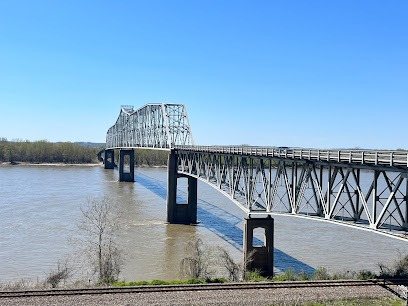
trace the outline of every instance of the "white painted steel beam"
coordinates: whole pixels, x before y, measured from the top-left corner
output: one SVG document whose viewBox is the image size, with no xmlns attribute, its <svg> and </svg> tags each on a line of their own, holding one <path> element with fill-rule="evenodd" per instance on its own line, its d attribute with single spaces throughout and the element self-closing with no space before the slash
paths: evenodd
<svg viewBox="0 0 408 306">
<path fill-rule="evenodd" d="M 115 124 L 107 131 L 106 140 L 106 149 L 119 148 L 140 148 L 169 149 L 176 145 L 194 145 L 193 137 L 184 104 L 148 104 L 136 110 L 131 106 L 122 106 L 119 116 Z"/>
<path fill-rule="evenodd" d="M 199 178 L 220 191 L 246 212 L 252 214 L 271 214 L 280 213 L 314 217 L 351 224 L 360 227 L 373 228 L 380 231 L 390 230 L 407 231 L 407 217 L 408 211 L 407 200 L 408 184 L 402 184 L 403 180 L 408 180 L 408 169 L 404 168 L 398 169 L 388 163 L 388 172 L 386 167 L 373 165 L 360 171 L 360 167 L 354 164 L 346 163 L 338 163 L 338 159 L 342 159 L 342 155 L 334 154 L 336 163 L 313 162 L 312 158 L 326 158 L 327 154 L 308 152 L 300 156 L 308 160 L 289 159 L 282 157 L 293 153 L 274 152 L 274 149 L 261 150 L 248 147 L 211 147 L 176 146 L 176 150 L 179 162 L 178 172 Z M 364 153 L 364 160 L 366 163 L 370 154 Z M 347 154 L 347 162 L 351 156 Z M 369 205 L 372 201 L 373 206 Z"/>
</svg>

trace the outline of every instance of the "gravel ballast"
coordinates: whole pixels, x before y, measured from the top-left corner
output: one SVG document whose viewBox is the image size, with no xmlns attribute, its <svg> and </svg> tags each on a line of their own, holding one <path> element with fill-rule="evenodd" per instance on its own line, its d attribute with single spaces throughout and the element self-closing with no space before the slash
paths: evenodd
<svg viewBox="0 0 408 306">
<path fill-rule="evenodd" d="M 390 286 L 386 288 L 378 285 L 374 286 L 360 287 L 355 286 L 341 287 L 280 288 L 266 289 L 225 290 L 213 291 L 207 290 L 163 292 L 124 293 L 91 295 L 59 296 L 4 298 L 0 298 L 0 305 L 6 306 L 17 305 L 85 305 L 89 306 L 96 305 L 298 305 L 302 303 L 313 301 L 325 301 L 339 299 L 362 298 L 377 298 L 388 297 L 397 298 L 393 291 L 399 292 L 398 286 Z"/>
</svg>

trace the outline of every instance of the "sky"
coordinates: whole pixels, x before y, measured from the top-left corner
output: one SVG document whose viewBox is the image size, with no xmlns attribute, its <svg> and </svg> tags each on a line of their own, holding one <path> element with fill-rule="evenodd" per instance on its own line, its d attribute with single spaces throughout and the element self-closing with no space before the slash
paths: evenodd
<svg viewBox="0 0 408 306">
<path fill-rule="evenodd" d="M 0 138 L 32 140 L 104 142 L 107 129 L 115 123 L 122 105 L 133 105 L 137 108 L 149 103 L 185 103 L 195 143 L 199 145 L 239 145 L 307 147 L 312 148 L 338 148 L 407 149 L 408 93 L 408 0 L 379 1 L 375 0 L 281 0 L 247 0 L 166 0 L 126 1 L 0 0 Z"/>
</svg>

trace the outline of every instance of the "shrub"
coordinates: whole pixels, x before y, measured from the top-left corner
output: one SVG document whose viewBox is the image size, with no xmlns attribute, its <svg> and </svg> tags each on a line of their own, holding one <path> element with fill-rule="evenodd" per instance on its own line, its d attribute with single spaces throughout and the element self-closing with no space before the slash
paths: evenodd
<svg viewBox="0 0 408 306">
<path fill-rule="evenodd" d="M 189 279 L 185 282 L 188 284 L 201 284 L 205 283 L 205 281 L 200 279 L 194 278 L 190 278 L 192 279 Z"/>
<path fill-rule="evenodd" d="M 274 281 L 293 281 L 298 280 L 299 277 L 293 269 L 287 269 L 289 270 L 285 270 L 284 273 L 278 275 L 274 277 L 273 278 Z"/>
<path fill-rule="evenodd" d="M 318 267 L 314 272 L 312 275 L 311 279 L 316 280 L 328 280 L 332 279 L 332 278 L 325 267 Z"/>
<path fill-rule="evenodd" d="M 298 280 L 302 281 L 309 280 L 310 278 L 310 276 L 306 271 L 302 270 L 298 275 Z"/>
<path fill-rule="evenodd" d="M 259 269 L 255 269 L 255 270 L 246 271 L 245 275 L 245 279 L 250 282 L 254 282 L 265 281 L 269 279 L 261 275 L 261 271 Z"/>
<path fill-rule="evenodd" d="M 357 279 L 362 280 L 374 279 L 378 277 L 373 273 L 370 271 L 366 270 L 362 270 L 360 271 L 359 271 L 357 275 Z"/>
<path fill-rule="evenodd" d="M 51 285 L 52 288 L 56 288 L 63 280 L 64 282 L 71 276 L 72 268 L 69 267 L 67 262 L 64 263 L 58 262 L 56 270 L 52 270 L 48 275 L 45 282 L 50 285 Z"/>
<path fill-rule="evenodd" d="M 220 277 L 222 278 L 206 279 L 206 283 L 227 283 L 228 281 L 227 279 Z"/>
<path fill-rule="evenodd" d="M 151 280 L 150 285 L 166 285 L 169 283 L 163 280 L 157 280 L 157 279 L 152 281 Z"/>
<path fill-rule="evenodd" d="M 408 255 L 407 255 L 396 262 L 395 267 L 395 273 L 394 273 L 396 278 L 408 278 Z"/>
</svg>

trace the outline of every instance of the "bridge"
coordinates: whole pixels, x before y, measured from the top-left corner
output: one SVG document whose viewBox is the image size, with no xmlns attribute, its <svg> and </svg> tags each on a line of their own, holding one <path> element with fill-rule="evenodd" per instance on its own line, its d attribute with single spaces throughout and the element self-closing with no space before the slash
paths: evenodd
<svg viewBox="0 0 408 306">
<path fill-rule="evenodd" d="M 180 104 L 149 104 L 135 110 L 132 106 L 123 106 L 116 122 L 107 132 L 104 156 L 105 169 L 114 168 L 114 149 L 119 150 L 119 181 L 134 181 L 134 148 L 169 150 L 168 169 L 167 220 L 171 223 L 193 224 L 197 222 L 197 180 L 201 180 L 217 189 L 247 213 L 247 217 L 244 221 L 244 259 L 248 269 L 259 268 L 266 275 L 273 275 L 273 214 L 283 214 L 340 223 L 404 239 L 408 228 L 408 153 L 403 151 L 367 150 L 327 150 L 281 147 L 223 146 L 198 146 L 194 144 L 185 106 Z M 177 182 L 179 178 L 188 178 L 188 203 L 177 203 Z M 253 246 L 253 230 L 260 227 L 265 233 L 264 246 Z"/>
</svg>

